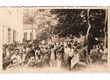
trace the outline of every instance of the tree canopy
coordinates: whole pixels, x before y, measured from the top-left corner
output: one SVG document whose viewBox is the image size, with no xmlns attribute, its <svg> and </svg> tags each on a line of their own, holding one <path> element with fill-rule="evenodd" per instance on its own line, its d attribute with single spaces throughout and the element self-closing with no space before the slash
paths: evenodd
<svg viewBox="0 0 110 80">
<path fill-rule="evenodd" d="M 89 13 L 88 14 L 88 9 L 38 9 L 36 10 L 24 10 L 24 24 L 26 23 L 31 24 L 33 21 L 33 23 L 39 25 L 37 26 L 38 28 L 37 32 L 38 36 L 37 37 L 44 39 L 48 39 L 48 38 L 53 36 L 54 35 L 58 35 L 60 37 L 66 37 L 75 36 L 79 37 L 79 34 L 82 33 L 84 34 L 82 35 L 86 35 L 89 25 L 91 26 L 91 27 L 88 33 L 89 33 L 90 42 L 93 43 L 95 43 L 95 38 L 100 38 L 100 39 L 105 37 L 105 32 L 107 32 L 107 21 L 105 19 L 106 14 L 106 10 L 104 9 L 89 9 Z M 29 14 L 33 14 L 33 18 L 32 15 Z M 88 26 L 88 22 L 89 20 L 89 24 Z"/>
<path fill-rule="evenodd" d="M 70 36 L 70 34 L 75 35 L 79 35 L 80 32 L 84 32 L 82 33 L 86 34 L 88 26 L 87 19 L 88 18 L 87 13 L 87 9 L 55 9 L 53 10 L 52 8 L 51 13 L 53 14 L 57 14 L 56 18 L 58 18 L 58 24 L 54 27 L 53 32 L 55 34 L 60 33 L 57 35 L 62 36 Z M 101 9 L 90 9 L 89 14 L 89 21 L 91 26 L 90 33 L 91 33 L 97 37 L 101 36 L 104 37 L 104 33 L 103 31 L 105 23 L 104 21 L 105 19 L 105 10 Z"/>
<path fill-rule="evenodd" d="M 84 10 L 78 9 L 80 10 L 76 9 L 54 9 L 56 10 L 51 10 L 52 15 L 53 14 L 57 14 L 57 16 L 56 16 L 58 20 L 58 24 L 54 27 L 53 31 L 53 35 L 54 34 L 60 33 L 58 34 L 61 38 L 62 37 L 70 36 L 72 34 L 73 35 L 77 35 L 80 33 L 78 32 L 84 31 L 82 32 L 86 31 L 87 27 L 86 29 L 86 17 L 87 11 L 83 9 Z"/>
</svg>

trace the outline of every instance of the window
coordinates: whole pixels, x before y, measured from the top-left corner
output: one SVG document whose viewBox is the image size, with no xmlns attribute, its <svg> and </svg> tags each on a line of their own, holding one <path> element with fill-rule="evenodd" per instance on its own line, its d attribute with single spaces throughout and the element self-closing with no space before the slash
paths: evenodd
<svg viewBox="0 0 110 80">
<path fill-rule="evenodd" d="M 24 32 L 24 39 L 27 39 L 27 34 L 28 33 Z"/>
<path fill-rule="evenodd" d="M 16 41 L 16 31 L 13 31 L 13 41 Z"/>
<path fill-rule="evenodd" d="M 32 38 L 32 31 L 30 34 L 30 41 Z"/>
<path fill-rule="evenodd" d="M 10 43 L 11 33 L 11 29 L 9 27 L 8 29 L 8 43 Z"/>
</svg>

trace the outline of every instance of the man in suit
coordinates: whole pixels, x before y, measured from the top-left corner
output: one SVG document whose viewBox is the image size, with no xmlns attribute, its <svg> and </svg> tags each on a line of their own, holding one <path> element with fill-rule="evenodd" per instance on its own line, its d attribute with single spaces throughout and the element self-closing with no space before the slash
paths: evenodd
<svg viewBox="0 0 110 80">
<path fill-rule="evenodd" d="M 35 55 L 29 55 L 28 57 L 28 61 L 26 65 L 24 67 L 32 68 L 36 68 L 37 66 L 35 59 Z"/>
<path fill-rule="evenodd" d="M 49 54 L 47 53 L 45 53 L 42 59 L 37 61 L 36 62 L 39 68 L 41 68 L 50 67 L 50 62 L 49 64 L 50 59 L 49 58 Z"/>
<path fill-rule="evenodd" d="M 56 60 L 55 60 L 51 62 L 49 63 L 51 63 L 51 67 L 63 68 L 64 66 L 64 62 L 62 58 L 62 51 L 58 50 L 60 51 L 57 51 L 56 58 L 57 56 Z"/>
</svg>

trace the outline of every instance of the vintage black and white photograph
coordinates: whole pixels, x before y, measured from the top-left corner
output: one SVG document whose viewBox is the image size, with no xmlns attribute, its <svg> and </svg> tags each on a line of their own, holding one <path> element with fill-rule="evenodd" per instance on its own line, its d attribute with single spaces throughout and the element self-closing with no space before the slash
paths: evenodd
<svg viewBox="0 0 110 80">
<path fill-rule="evenodd" d="M 3 8 L 0 8 L 0 32 L 1 44 L 0 44 L 2 48 L 2 54 L 1 52 L 2 58 L 1 60 L 2 64 L 2 72 L 5 73 L 18 73 L 16 72 L 25 73 L 76 73 L 80 73 L 84 72 L 88 73 L 95 72 L 109 72 L 108 69 L 108 12 L 109 8 L 87 8 L 85 7 L 80 9 L 80 8 L 50 8 L 52 7 L 47 8 L 21 7 L 11 7 L 5 8 L 7 7 Z"/>
</svg>

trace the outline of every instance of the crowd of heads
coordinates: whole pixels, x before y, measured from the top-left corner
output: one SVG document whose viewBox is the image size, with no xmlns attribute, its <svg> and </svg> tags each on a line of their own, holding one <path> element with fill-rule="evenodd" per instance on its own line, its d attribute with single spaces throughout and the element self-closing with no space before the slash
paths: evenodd
<svg viewBox="0 0 110 80">
<path fill-rule="evenodd" d="M 16 44 L 4 45 L 3 48 L 3 69 L 5 70 L 10 69 L 14 69 L 19 67 L 36 68 L 52 67 L 63 68 L 68 68 L 69 70 L 77 64 L 75 63 L 77 63 L 83 59 L 81 58 L 85 58 L 85 60 L 86 64 L 87 62 L 91 62 L 92 59 L 93 61 L 97 59 L 99 55 L 103 55 L 105 53 L 107 56 L 107 50 L 103 45 L 103 44 L 94 45 L 93 47 L 94 48 L 89 51 L 88 50 L 88 45 L 81 45 L 84 43 L 77 43 L 73 40 L 74 41 L 57 42 L 53 43 L 39 43 L 39 45 L 35 45 L 27 43 L 25 44 L 18 44 L 14 45 Z M 90 55 L 90 59 L 88 58 L 88 60 L 86 59 L 88 56 L 86 55 Z M 94 57 L 94 54 L 98 54 L 96 55 Z M 74 64 L 72 67 L 71 64 Z M 75 61 L 76 59 L 77 58 L 77 61 Z M 74 57 L 76 56 L 77 54 L 77 57 Z M 74 61 L 71 61 L 72 60 Z"/>
</svg>

